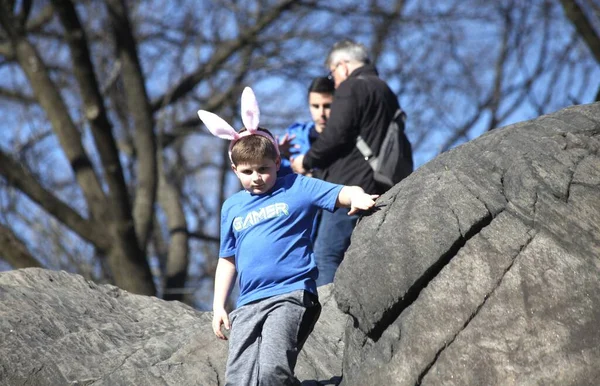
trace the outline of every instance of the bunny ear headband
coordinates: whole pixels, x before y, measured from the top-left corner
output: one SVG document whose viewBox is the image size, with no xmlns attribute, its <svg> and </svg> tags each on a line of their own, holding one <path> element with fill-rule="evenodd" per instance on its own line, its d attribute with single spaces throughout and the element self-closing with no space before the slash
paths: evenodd
<svg viewBox="0 0 600 386">
<path fill-rule="evenodd" d="M 241 97 L 241 115 L 244 126 L 247 130 L 241 133 L 236 132 L 227 122 L 215 114 L 204 110 L 199 110 L 198 115 L 213 135 L 217 137 L 231 141 L 229 148 L 229 156 L 231 161 L 231 151 L 236 142 L 243 137 L 251 135 L 260 135 L 269 139 L 274 145 L 279 156 L 279 151 L 277 143 L 268 133 L 258 130 L 259 120 L 260 114 L 258 104 L 255 95 L 250 87 L 245 87 Z"/>
</svg>

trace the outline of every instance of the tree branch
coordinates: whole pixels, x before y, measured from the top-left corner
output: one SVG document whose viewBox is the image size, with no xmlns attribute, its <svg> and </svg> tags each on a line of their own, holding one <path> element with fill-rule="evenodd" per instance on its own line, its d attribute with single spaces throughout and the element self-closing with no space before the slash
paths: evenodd
<svg viewBox="0 0 600 386">
<path fill-rule="evenodd" d="M 37 100 L 33 96 L 21 93 L 17 91 L 8 89 L 0 88 L 0 98 L 22 103 L 29 105 L 37 103 Z"/>
<path fill-rule="evenodd" d="M 1 44 L 0 42 L 0 56 L 4 57 L 5 61 L 8 62 L 12 61 L 16 58 L 15 57 L 14 51 L 11 44 L 6 42 L 2 42 Z"/>
<path fill-rule="evenodd" d="M 54 11 L 53 6 L 49 4 L 44 7 L 36 16 L 27 20 L 26 25 L 26 30 L 31 32 L 38 31 L 45 25 L 51 21 L 54 15 Z"/>
<path fill-rule="evenodd" d="M 297 0 L 284 0 L 261 18 L 254 24 L 243 30 L 244 32 L 236 39 L 220 45 L 213 54 L 208 62 L 202 65 L 193 72 L 184 78 L 176 85 L 164 94 L 152 102 L 152 110 L 156 111 L 177 101 L 195 88 L 196 85 L 211 74 L 218 70 L 225 62 L 242 48 L 254 42 L 259 34 L 277 20 L 281 14 L 296 5 Z"/>
<path fill-rule="evenodd" d="M 15 14 L 15 20 L 20 26 L 24 26 L 28 18 L 31 11 L 32 1 L 33 0 L 24 0 L 20 2 L 21 9 L 19 13 Z"/>
<path fill-rule="evenodd" d="M 405 4 L 405 0 L 396 0 L 392 12 L 388 14 L 384 13 L 381 20 L 375 25 L 373 41 L 371 48 L 372 58 L 373 63 L 376 63 L 384 49 L 385 42 L 387 41 L 390 34 L 394 32 L 394 20 L 398 19 L 401 15 Z M 375 13 L 382 11 L 374 0 L 371 5 L 371 10 Z"/>
<path fill-rule="evenodd" d="M 167 255 L 165 274 L 165 289 L 177 288 L 184 287 L 187 279 L 187 275 L 189 260 L 189 237 L 187 229 L 187 222 L 181 201 L 180 192 L 167 176 L 168 170 L 163 159 L 159 158 L 160 173 L 158 194 L 159 202 L 165 213 L 167 218 L 167 226 L 169 230 L 168 257 Z M 183 301 L 181 294 L 165 294 L 164 300 L 176 300 Z M 158 155 L 160 158 L 162 151 Z"/>
<path fill-rule="evenodd" d="M 9 228 L 0 223 L 0 244 L 1 258 L 11 265 L 15 269 L 34 267 L 43 267 L 43 265 L 31 254 L 23 241 Z"/>
<path fill-rule="evenodd" d="M 594 28 L 591 22 L 587 17 L 585 12 L 579 5 L 576 0 L 560 0 L 567 17 L 572 23 L 583 40 L 584 40 L 598 64 L 600 64 L 600 37 Z"/>
<path fill-rule="evenodd" d="M 219 237 L 208 235 L 203 232 L 197 231 L 196 232 L 192 231 L 193 232 L 188 232 L 190 238 L 206 241 L 214 243 L 219 243 Z"/>
<path fill-rule="evenodd" d="M 138 181 L 134 203 L 133 216 L 135 223 L 135 228 L 140 248 L 145 252 L 153 221 L 153 214 L 157 191 L 157 178 L 156 139 L 154 133 L 154 121 L 153 114 L 146 91 L 143 74 L 137 52 L 137 48 L 125 3 L 123 0 L 107 0 L 107 4 L 115 38 L 117 50 L 122 67 L 122 77 L 124 84 L 128 109 L 133 118 L 135 129 L 135 135 L 134 139 L 138 161 Z"/>
<path fill-rule="evenodd" d="M 90 123 L 91 131 L 97 147 L 109 189 L 109 208 L 113 213 L 113 218 L 117 221 L 132 222 L 130 201 L 119 157 L 118 149 L 112 134 L 112 126 L 109 120 L 92 62 L 85 31 L 81 24 L 73 3 L 69 0 L 52 0 L 65 30 L 65 37 L 70 49 L 74 75 L 78 83 L 84 106 L 85 115 Z"/>
<path fill-rule="evenodd" d="M 505 11 L 502 38 L 500 46 L 500 51 L 495 63 L 494 79 L 491 94 L 491 98 L 489 106 L 490 110 L 490 121 L 488 125 L 488 131 L 496 128 L 498 121 L 498 112 L 503 95 L 502 88 L 504 83 L 506 62 L 509 51 L 510 32 L 513 24 L 510 13 L 509 11 Z"/>
<path fill-rule="evenodd" d="M 46 113 L 65 153 L 78 182 L 86 198 L 87 204 L 91 214 L 91 218 L 101 218 L 105 215 L 104 206 L 105 197 L 90 160 L 81 142 L 81 135 L 69 114 L 69 110 L 60 92 L 50 77 L 48 69 L 35 48 L 23 34 L 24 30 L 21 26 L 14 24 L 14 19 L 10 17 L 3 6 L 0 10 L 0 23 L 6 31 L 15 52 L 16 57 L 30 84 L 34 95 Z"/>
<path fill-rule="evenodd" d="M 97 248 L 105 250 L 109 247 L 103 229 L 98 229 L 95 224 L 86 219 L 81 216 L 74 210 L 42 186 L 26 167 L 1 150 L 0 151 L 0 175 L 6 178 L 9 184 L 22 192 L 51 215 L 55 217 L 84 239 L 95 245 Z"/>
<path fill-rule="evenodd" d="M 240 65 L 246 67 L 239 70 L 232 83 L 233 86 L 223 92 L 211 95 L 209 99 L 202 103 L 202 108 L 208 111 L 219 111 L 226 103 L 231 101 L 234 95 L 239 95 L 240 91 L 239 85 L 246 76 L 248 72 L 248 66 Z M 167 148 L 177 139 L 193 133 L 198 133 L 198 129 L 202 122 L 194 112 L 193 116 L 174 124 L 174 128 L 171 132 L 162 134 L 162 147 Z M 252 48 L 245 48 L 243 51 L 243 59 L 239 63 L 247 63 L 250 59 Z"/>
</svg>

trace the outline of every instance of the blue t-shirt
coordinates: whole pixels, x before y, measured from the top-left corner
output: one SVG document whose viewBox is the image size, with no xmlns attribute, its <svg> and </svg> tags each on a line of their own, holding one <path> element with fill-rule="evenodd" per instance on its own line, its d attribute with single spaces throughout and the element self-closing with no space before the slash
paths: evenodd
<svg viewBox="0 0 600 386">
<path fill-rule="evenodd" d="M 291 156 L 294 157 L 298 155 L 307 153 L 313 141 L 317 138 L 319 134 L 316 130 L 314 122 L 311 122 L 305 123 L 294 123 L 286 129 L 286 133 L 291 136 L 295 134 L 295 138 L 291 141 L 291 145 L 298 145 L 298 148 L 290 147 Z M 281 165 L 278 175 L 280 177 L 293 173 L 289 159 L 282 158 Z"/>
<path fill-rule="evenodd" d="M 255 195 L 244 190 L 235 194 L 224 202 L 221 213 L 221 243 L 219 257 L 235 257 L 235 263 L 239 281 L 240 293 L 237 303 L 237 307 L 253 301 L 302 289 L 317 293 L 315 281 L 318 275 L 313 253 L 311 235 L 315 217 L 319 209 L 333 211 L 340 191 L 343 186 L 296 174 L 291 174 L 277 179 L 273 188 L 267 193 Z"/>
</svg>

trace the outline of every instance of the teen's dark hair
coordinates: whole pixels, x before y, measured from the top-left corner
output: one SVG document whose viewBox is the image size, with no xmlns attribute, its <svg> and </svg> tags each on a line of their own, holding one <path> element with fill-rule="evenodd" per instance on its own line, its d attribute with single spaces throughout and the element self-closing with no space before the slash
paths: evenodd
<svg viewBox="0 0 600 386">
<path fill-rule="evenodd" d="M 308 89 L 308 93 L 312 92 L 334 94 L 335 86 L 333 80 L 326 77 L 316 77 L 311 82 Z"/>
</svg>

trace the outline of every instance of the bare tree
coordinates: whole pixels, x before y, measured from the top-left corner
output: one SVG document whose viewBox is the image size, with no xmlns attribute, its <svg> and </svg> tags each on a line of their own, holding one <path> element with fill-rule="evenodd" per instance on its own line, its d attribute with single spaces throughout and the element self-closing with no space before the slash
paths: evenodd
<svg viewBox="0 0 600 386">
<path fill-rule="evenodd" d="M 100 256 L 98 266 L 115 284 L 137 293 L 156 294 L 155 283 L 151 268 L 153 257 L 146 252 L 153 234 L 159 235 L 160 228 L 153 230 L 156 206 L 162 207 L 168 235 L 166 262 L 156 276 L 164 275 L 167 288 L 185 286 L 188 268 L 190 235 L 213 243 L 217 240 L 216 232 L 188 229 L 182 202 L 186 180 L 211 168 L 220 169 L 221 180 L 225 181 L 227 164 L 210 152 L 203 155 L 202 170 L 181 174 L 167 160 L 170 156 L 184 161 L 188 158 L 180 154 L 182 147 L 173 142 L 190 135 L 189 126 L 197 133 L 200 121 L 190 117 L 200 103 L 206 108 L 216 110 L 226 106 L 235 107 L 243 79 L 251 68 L 250 62 L 256 59 L 255 49 L 268 30 L 280 17 L 294 6 L 294 0 L 281 1 L 272 7 L 240 12 L 244 16 L 238 19 L 239 36 L 222 36 L 220 24 L 216 24 L 205 36 L 198 38 L 196 28 L 203 15 L 189 3 L 189 13 L 179 11 L 180 23 L 173 25 L 163 22 L 154 32 L 155 14 L 135 3 L 128 4 L 123 0 L 107 0 L 103 5 L 96 2 L 73 3 L 69 0 L 55 0 L 42 3 L 4 1 L 0 4 L 4 63 L 14 71 L 22 71 L 26 93 L 20 93 L 8 83 L 2 94 L 11 99 L 35 105 L 50 123 L 52 139 L 58 139 L 57 150 L 63 153 L 74 179 L 70 187 L 80 192 L 77 203 L 70 203 L 55 194 L 57 180 L 41 178 L 39 160 L 28 163 L 20 159 L 24 153 L 0 152 L 0 171 L 10 186 L 23 194 L 94 248 L 94 256 Z M 170 69 L 172 78 L 162 92 L 149 93 L 147 86 L 163 75 L 154 72 L 155 63 L 143 51 L 147 46 L 173 52 L 180 62 L 194 50 L 210 48 L 211 54 L 191 66 L 175 66 Z M 171 117 L 160 137 L 165 146 L 157 147 L 155 114 L 159 111 Z M 218 23 L 225 10 L 213 5 L 211 23 Z M 225 196 L 225 184 L 210 187 L 221 202 Z M 233 76 L 230 82 L 215 81 L 227 67 Z M 205 96 L 194 91 L 204 81 L 211 91 Z M 45 52 L 47 42 L 54 51 L 68 54 L 57 58 Z M 233 3 L 227 5 L 228 16 L 240 14 Z M 218 209 L 199 208 L 215 219 Z M 153 7 L 168 7 L 169 2 L 154 2 Z M 15 238 L 14 233 L 6 232 L 9 241 Z M 236 64 L 238 57 L 245 61 Z M 276 34 L 268 32 L 269 39 Z"/>
<path fill-rule="evenodd" d="M 15 268 L 34 266 L 70 270 L 101 282 L 110 282 L 133 292 L 158 295 L 168 299 L 188 301 L 199 287 L 202 291 L 192 303 L 202 308 L 214 273 L 218 252 L 220 204 L 239 187 L 230 169 L 226 143 L 209 135 L 195 113 L 200 108 L 215 112 L 239 126 L 239 97 L 244 86 L 252 85 L 261 104 L 261 124 L 278 132 L 294 120 L 309 120 L 305 89 L 312 77 L 325 74 L 324 59 L 331 44 L 348 36 L 368 45 L 381 76 L 392 86 L 408 115 L 408 130 L 418 166 L 444 151 L 489 130 L 573 104 L 598 100 L 600 72 L 598 64 L 598 4 L 596 0 L 473 1 L 395 0 L 352 1 L 339 4 L 321 0 L 186 0 L 178 1 L 78 0 L 0 0 L 0 111 L 3 117 L 0 151 L 0 258 Z"/>
</svg>

